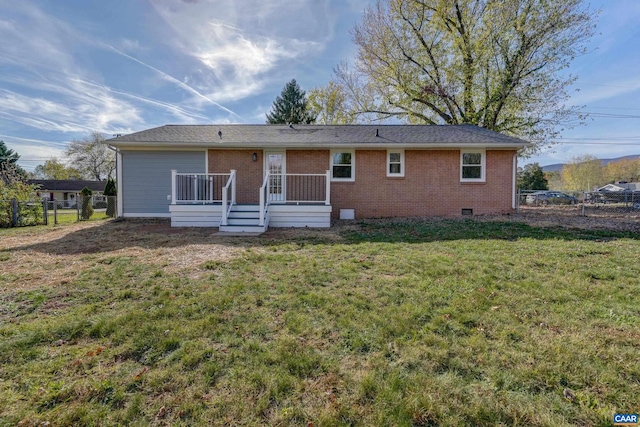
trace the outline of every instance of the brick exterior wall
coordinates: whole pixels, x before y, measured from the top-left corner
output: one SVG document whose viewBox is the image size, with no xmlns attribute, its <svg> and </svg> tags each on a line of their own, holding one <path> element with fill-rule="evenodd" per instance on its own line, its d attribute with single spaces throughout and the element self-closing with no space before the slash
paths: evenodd
<svg viewBox="0 0 640 427">
<path fill-rule="evenodd" d="M 234 168 L 237 172 L 236 177 L 236 197 L 237 203 L 259 203 L 259 190 L 262 184 L 263 178 L 263 151 L 255 149 L 243 150 L 214 150 L 210 149 L 208 152 L 208 169 L 209 173 L 227 173 Z M 253 153 L 257 153 L 258 158 L 255 163 L 252 159 Z"/>
<path fill-rule="evenodd" d="M 460 183 L 460 150 L 405 150 L 405 177 L 386 177 L 387 150 L 355 150 L 355 182 L 332 182 L 331 193 L 331 201 L 334 217 L 338 217 L 341 209 L 355 209 L 356 218 L 431 216 L 454 216 L 461 215 L 462 209 L 473 209 L 474 215 L 512 211 L 512 174 L 514 150 L 486 150 L 486 181 L 482 183 Z"/>
<path fill-rule="evenodd" d="M 460 183 L 460 150 L 405 150 L 405 177 L 386 177 L 387 154 L 386 150 L 355 150 L 355 182 L 331 182 L 331 202 L 334 218 L 339 217 L 340 209 L 354 209 L 356 218 L 432 216 L 460 216 L 463 209 L 473 209 L 473 215 L 512 212 L 513 156 L 516 150 L 486 150 L 485 183 Z M 235 168 L 238 172 L 237 198 L 239 203 L 257 203 L 259 190 L 263 175 L 263 152 L 258 150 L 209 150 L 209 172 L 223 172 Z M 330 150 L 287 150 L 286 159 L 287 173 L 323 173 L 330 168 Z M 251 156 L 253 152 L 258 152 L 258 162 L 252 162 Z"/>
</svg>

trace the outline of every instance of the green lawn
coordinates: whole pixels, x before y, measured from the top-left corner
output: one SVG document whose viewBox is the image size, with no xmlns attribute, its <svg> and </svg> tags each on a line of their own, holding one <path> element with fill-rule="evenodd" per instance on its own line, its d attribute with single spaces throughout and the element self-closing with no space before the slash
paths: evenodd
<svg viewBox="0 0 640 427">
<path fill-rule="evenodd" d="M 120 222 L 103 223 L 52 242 L 20 243 L 0 251 L 0 425 L 38 425 L 47 420 L 53 425 L 210 425 L 513 426 L 611 426 L 613 413 L 640 411 L 640 247 L 637 234 L 536 228 L 513 222 L 465 221 L 368 221 L 334 231 L 217 240 L 210 230 L 189 230 L 187 235 L 145 231 Z M 67 268 L 52 282 L 31 270 L 38 262 L 52 272 Z M 56 246 L 75 238 L 80 246 L 70 255 Z M 196 242 L 192 253 L 179 258 L 171 250 Z M 221 248 L 235 251 L 232 257 L 215 256 Z M 104 240 L 91 245 L 85 242 L 99 234 Z M 39 231 L 27 229 L 16 232 L 32 236 Z"/>
</svg>

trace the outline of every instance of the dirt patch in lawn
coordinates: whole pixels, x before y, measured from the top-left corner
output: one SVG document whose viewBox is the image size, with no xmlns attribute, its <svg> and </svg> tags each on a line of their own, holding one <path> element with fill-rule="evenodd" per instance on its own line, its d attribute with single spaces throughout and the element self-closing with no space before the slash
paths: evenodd
<svg viewBox="0 0 640 427">
<path fill-rule="evenodd" d="M 123 257 L 135 258 L 135 262 L 157 266 L 158 270 L 169 272 L 181 272 L 189 277 L 198 277 L 205 273 L 201 266 L 208 261 L 225 261 L 241 256 L 249 248 L 255 251 L 269 251 L 268 240 L 315 240 L 319 242 L 342 242 L 345 234 L 361 228 L 361 220 L 333 221 L 331 229 L 298 228 L 272 229 L 258 237 L 232 237 L 216 235 L 217 228 L 171 228 L 169 220 L 128 220 L 114 221 L 79 222 L 74 224 L 52 227 L 36 227 L 15 233 L 8 233 L 0 238 L 0 269 L 4 278 L 2 288 L 27 289 L 32 287 L 55 286 L 66 283 L 87 268 L 108 258 Z M 627 232 L 640 232 L 640 219 L 632 217 L 581 216 L 577 212 L 559 208 L 547 207 L 543 209 L 528 209 L 518 214 L 477 216 L 473 220 L 518 222 L 537 227 L 558 227 L 567 229 L 604 230 Z M 434 218 L 430 221 L 442 221 L 444 218 Z"/>
<path fill-rule="evenodd" d="M 203 263 L 211 260 L 224 261 L 240 256 L 252 242 L 245 238 L 222 238 L 214 236 L 215 228 L 171 228 L 168 220 L 128 220 L 123 221 L 82 222 L 56 227 L 37 227 L 17 234 L 3 236 L 0 240 L 0 268 L 5 279 L 11 289 L 27 289 L 32 287 L 55 286 L 66 283 L 86 269 L 98 263 L 121 257 L 135 258 L 135 262 L 157 266 L 158 270 L 169 272 L 178 272 L 182 270 L 189 275 L 198 274 Z"/>
</svg>

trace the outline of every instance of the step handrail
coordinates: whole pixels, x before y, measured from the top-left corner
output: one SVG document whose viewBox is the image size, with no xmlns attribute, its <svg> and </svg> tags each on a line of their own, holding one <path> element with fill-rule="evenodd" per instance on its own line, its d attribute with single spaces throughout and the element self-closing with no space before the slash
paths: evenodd
<svg viewBox="0 0 640 427">
<path fill-rule="evenodd" d="M 228 224 L 228 217 L 231 210 L 236 201 L 236 179 L 236 170 L 231 170 L 229 178 L 226 184 L 223 188 L 222 195 L 222 199 L 221 220 L 220 224 L 224 226 Z M 231 190 L 231 197 L 229 197 L 229 190 Z"/>
<path fill-rule="evenodd" d="M 268 189 L 269 176 L 269 172 L 266 172 L 262 185 L 260 189 L 259 198 L 260 203 L 259 208 L 259 226 L 265 226 L 265 222 L 267 221 L 266 214 L 269 202 L 267 193 Z"/>
</svg>

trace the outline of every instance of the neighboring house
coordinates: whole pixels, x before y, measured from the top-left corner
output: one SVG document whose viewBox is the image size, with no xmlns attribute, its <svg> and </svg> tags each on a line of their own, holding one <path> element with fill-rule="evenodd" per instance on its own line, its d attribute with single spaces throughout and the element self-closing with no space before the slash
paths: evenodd
<svg viewBox="0 0 640 427">
<path fill-rule="evenodd" d="M 608 184 L 604 186 L 597 189 L 597 191 L 602 192 L 631 192 L 640 191 L 640 182 L 635 182 L 631 183 L 625 182 L 619 182 L 612 184 Z"/>
<path fill-rule="evenodd" d="M 106 185 L 106 181 L 72 180 L 50 180 L 30 179 L 27 184 L 38 185 L 37 196 L 44 200 L 59 202 L 61 207 L 75 207 L 79 192 L 86 187 L 93 191 L 94 203 L 102 198 L 102 193 Z"/>
<path fill-rule="evenodd" d="M 470 125 L 167 125 L 107 140 L 109 144 L 117 148 L 118 210 L 121 217 L 170 217 L 173 226 L 219 226 L 221 230 L 255 231 L 273 227 L 304 226 L 329 227 L 331 218 L 412 217 L 471 215 L 513 212 L 515 208 L 517 153 L 529 142 Z"/>
</svg>

